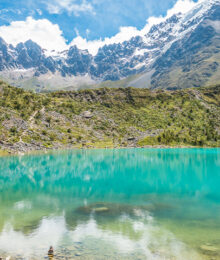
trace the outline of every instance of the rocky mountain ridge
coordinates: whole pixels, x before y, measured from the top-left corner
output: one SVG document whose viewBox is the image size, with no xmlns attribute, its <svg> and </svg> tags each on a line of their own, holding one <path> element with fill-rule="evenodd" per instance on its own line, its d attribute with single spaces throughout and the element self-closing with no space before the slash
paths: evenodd
<svg viewBox="0 0 220 260">
<path fill-rule="evenodd" d="M 181 88 L 192 86 L 205 85 L 213 74 L 217 74 L 219 66 L 220 38 L 220 3 L 216 0 L 204 1 L 186 14 L 176 14 L 159 24 L 152 27 L 146 35 L 133 37 L 128 41 L 122 43 L 107 45 L 99 49 L 97 54 L 93 56 L 86 50 L 81 50 L 76 46 L 72 46 L 67 50 L 55 56 L 47 56 L 42 48 L 37 44 L 30 40 L 24 43 L 20 43 L 15 47 L 0 38 L 0 75 L 1 77 L 18 86 L 25 87 L 26 83 L 37 86 L 41 89 L 47 85 L 54 85 L 58 84 L 63 87 L 72 86 L 91 85 L 105 81 L 117 81 L 133 75 L 140 75 L 128 84 L 135 87 L 168 88 Z M 196 63 L 199 58 L 193 56 L 198 56 L 207 46 L 212 50 L 208 58 L 212 59 L 214 63 L 207 65 L 202 63 L 196 76 L 189 75 L 189 82 L 187 86 L 182 82 L 186 75 L 186 72 L 194 71 L 192 64 Z M 207 55 L 201 57 L 200 62 L 206 63 Z M 200 75 L 201 69 L 206 72 L 206 76 Z M 216 81 L 220 80 L 216 75 L 213 75 Z M 177 66 L 181 71 L 175 72 Z M 175 79 L 170 81 L 170 77 Z"/>
</svg>

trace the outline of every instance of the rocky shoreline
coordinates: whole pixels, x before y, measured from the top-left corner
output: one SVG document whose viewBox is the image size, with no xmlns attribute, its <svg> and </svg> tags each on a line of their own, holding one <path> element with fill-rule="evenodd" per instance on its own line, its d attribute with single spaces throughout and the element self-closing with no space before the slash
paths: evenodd
<svg viewBox="0 0 220 260">
<path fill-rule="evenodd" d="M 96 257 L 95 259 L 102 259 L 97 256 L 99 255 L 95 255 L 95 247 L 93 251 L 87 251 L 85 247 L 81 242 L 77 242 L 72 246 L 64 246 L 60 248 L 59 248 L 52 259 L 67 259 L 72 260 L 77 259 L 81 260 L 85 259 L 90 260 L 94 260 L 94 256 Z M 197 248 L 200 257 L 204 260 L 217 260 L 219 255 L 219 251 L 218 248 L 213 246 L 209 244 L 204 244 Z M 125 260 L 125 259 L 129 260 L 138 259 L 142 260 L 146 259 L 146 256 L 140 253 L 132 253 L 129 257 L 129 255 L 124 256 L 122 255 L 119 256 L 118 252 L 114 251 L 113 252 L 109 253 L 111 252 L 106 253 L 105 257 L 111 257 L 111 259 L 118 260 Z M 0 259 L 3 260 L 23 260 L 27 259 L 32 260 L 38 260 L 40 256 L 33 256 L 30 258 L 26 258 L 20 255 L 14 256 L 12 257 L 7 255 L 3 255 Z M 155 256 L 159 256 L 162 257 L 161 252 L 157 251 L 159 252 L 155 252 Z M 46 254 L 43 258 L 43 255 L 42 258 L 46 259 L 50 259 Z M 169 257 L 171 258 L 165 258 L 171 260 L 177 258 Z"/>
<path fill-rule="evenodd" d="M 191 146 L 177 145 L 173 146 L 159 145 L 153 145 L 139 146 L 135 145 L 123 146 L 118 145 L 114 146 L 107 146 L 102 148 L 94 146 L 88 145 L 90 146 L 80 144 L 78 145 L 63 145 L 57 144 L 52 147 L 46 147 L 41 144 L 35 143 L 31 144 L 22 142 L 11 144 L 0 142 L 1 143 L 0 150 L 0 155 L 18 155 L 42 152 L 60 151 L 64 150 L 85 149 L 133 149 L 137 148 L 142 149 L 171 149 L 180 148 L 184 149 L 189 148 L 219 148 L 217 147 L 209 147 Z"/>
</svg>

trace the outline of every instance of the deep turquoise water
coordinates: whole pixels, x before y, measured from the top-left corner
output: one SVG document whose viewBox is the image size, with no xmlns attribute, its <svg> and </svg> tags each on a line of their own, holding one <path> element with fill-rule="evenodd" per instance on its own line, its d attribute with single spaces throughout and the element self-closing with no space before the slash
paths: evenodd
<svg viewBox="0 0 220 260">
<path fill-rule="evenodd" d="M 50 245 L 54 246 L 57 259 L 65 259 L 64 255 L 70 259 L 179 259 L 183 260 L 206 259 L 220 259 L 220 149 L 125 149 L 121 150 L 79 150 L 20 156 L 0 157 L 0 255 L 10 255 L 14 257 L 27 257 L 22 259 L 41 259 L 45 256 Z"/>
</svg>

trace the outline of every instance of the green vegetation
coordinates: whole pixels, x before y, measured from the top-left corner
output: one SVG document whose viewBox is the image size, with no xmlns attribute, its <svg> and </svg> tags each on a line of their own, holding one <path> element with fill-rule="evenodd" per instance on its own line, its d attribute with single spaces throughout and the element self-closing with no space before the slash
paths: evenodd
<svg viewBox="0 0 220 260">
<path fill-rule="evenodd" d="M 0 86 L 0 149 L 11 151 L 50 148 L 77 147 L 96 147 L 100 148 L 107 147 L 144 146 L 193 146 L 220 147 L 220 86 L 172 91 L 165 91 L 161 90 L 153 91 L 146 89 L 124 88 L 106 88 L 75 91 L 59 92 L 37 94 L 9 86 L 1 81 Z"/>
</svg>

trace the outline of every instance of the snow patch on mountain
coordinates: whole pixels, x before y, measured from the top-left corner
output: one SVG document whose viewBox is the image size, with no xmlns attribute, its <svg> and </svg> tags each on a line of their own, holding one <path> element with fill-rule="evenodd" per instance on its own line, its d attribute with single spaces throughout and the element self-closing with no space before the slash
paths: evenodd
<svg viewBox="0 0 220 260">
<path fill-rule="evenodd" d="M 193 33 L 200 24 L 206 22 L 214 28 L 218 34 L 219 30 L 219 20 L 213 19 L 212 13 L 220 9 L 220 4 L 218 0 L 212 0 L 208 1 L 203 1 L 198 4 L 191 10 L 185 14 L 177 13 L 162 21 L 161 23 L 155 24 L 144 35 L 133 37 L 127 41 L 106 45 L 98 49 L 97 55 L 93 55 L 87 50 L 81 50 L 76 46 L 72 46 L 68 49 L 61 52 L 44 50 L 36 43 L 30 40 L 23 43 L 19 43 L 15 47 L 7 43 L 0 37 L 0 68 L 1 74 L 8 75 L 9 79 L 18 77 L 20 86 L 22 86 L 22 77 L 25 78 L 31 77 L 45 79 L 45 82 L 50 79 L 54 78 L 54 84 L 56 84 L 56 80 L 62 85 L 61 81 L 66 82 L 71 85 L 77 84 L 79 78 L 83 83 L 83 77 L 88 84 L 111 80 L 116 81 L 137 74 L 144 74 L 151 71 L 154 67 L 155 62 L 172 47 L 175 42 L 183 40 L 190 34 Z"/>
</svg>

